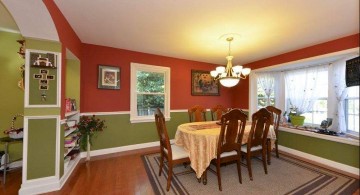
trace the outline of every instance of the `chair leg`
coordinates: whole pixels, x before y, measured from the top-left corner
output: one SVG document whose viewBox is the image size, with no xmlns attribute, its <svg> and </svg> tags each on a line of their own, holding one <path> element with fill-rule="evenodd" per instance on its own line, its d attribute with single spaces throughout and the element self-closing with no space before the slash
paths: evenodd
<svg viewBox="0 0 360 195">
<path fill-rule="evenodd" d="M 161 157 L 160 161 L 159 172 L 159 176 L 161 176 L 162 168 L 163 168 L 164 158 L 162 154 L 161 155 L 160 159 Z"/>
<path fill-rule="evenodd" d="M 276 157 L 279 158 L 278 147 L 278 142 L 279 141 L 275 140 L 275 145 Z"/>
<path fill-rule="evenodd" d="M 271 141 L 269 138 L 267 141 L 267 162 L 269 166 L 271 163 Z"/>
<path fill-rule="evenodd" d="M 172 164 L 169 164 L 168 170 L 169 168 L 168 172 L 167 185 L 167 186 L 166 190 L 169 191 L 171 183 L 172 173 L 173 173 L 172 170 Z"/>
<path fill-rule="evenodd" d="M 218 180 L 219 190 L 222 191 L 221 179 L 220 166 L 220 159 L 217 159 L 217 166 L 216 164 L 217 172 L 217 176 Z"/>
<path fill-rule="evenodd" d="M 263 149 L 262 152 L 262 160 L 264 168 L 265 174 L 267 174 L 267 170 L 266 155 L 266 149 Z"/>
<path fill-rule="evenodd" d="M 251 162 L 251 156 L 248 152 L 246 158 L 247 162 L 247 166 L 250 180 L 252 181 L 253 179 L 252 175 Z"/>
<path fill-rule="evenodd" d="M 238 172 L 239 182 L 242 184 L 241 167 L 240 163 L 241 165 L 241 159 L 240 161 L 241 157 L 240 156 L 240 159 L 237 160 L 237 166 Z"/>
</svg>

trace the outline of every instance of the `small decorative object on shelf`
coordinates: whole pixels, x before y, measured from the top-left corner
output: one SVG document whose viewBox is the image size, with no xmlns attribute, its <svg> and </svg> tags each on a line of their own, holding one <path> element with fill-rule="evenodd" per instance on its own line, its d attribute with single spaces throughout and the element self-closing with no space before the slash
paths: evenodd
<svg viewBox="0 0 360 195">
<path fill-rule="evenodd" d="M 81 116 L 79 121 L 77 125 L 76 125 L 79 131 L 80 135 L 80 145 L 81 149 L 86 150 L 87 148 L 87 154 L 88 152 L 87 159 L 87 160 L 91 160 L 89 159 L 90 157 L 89 155 L 90 151 L 90 147 L 92 144 L 92 139 L 95 134 L 96 136 L 96 133 L 102 131 L 106 128 L 105 124 L 105 120 L 101 120 L 95 117 L 95 115 L 94 115 L 90 117 L 88 116 Z"/>
<path fill-rule="evenodd" d="M 23 128 L 15 128 L 15 122 L 18 116 L 19 117 L 23 117 L 23 115 L 21 114 L 18 114 L 14 115 L 14 116 L 12 120 L 10 129 L 4 131 L 5 134 L 8 134 L 9 137 L 13 139 L 22 139 L 23 137 Z"/>
<path fill-rule="evenodd" d="M 305 117 L 306 116 L 301 116 L 301 114 L 304 114 L 296 107 L 291 105 L 289 115 L 291 123 L 294 126 L 302 126 L 304 125 Z"/>
<path fill-rule="evenodd" d="M 76 101 L 75 99 L 67 98 L 65 100 L 66 109 L 65 107 L 66 111 L 66 112 L 70 112 L 75 111 L 77 110 Z"/>
</svg>

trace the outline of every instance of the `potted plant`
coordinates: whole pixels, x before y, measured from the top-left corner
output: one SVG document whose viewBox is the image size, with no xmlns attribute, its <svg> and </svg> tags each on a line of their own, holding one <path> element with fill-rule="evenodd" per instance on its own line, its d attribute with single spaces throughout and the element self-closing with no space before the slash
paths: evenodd
<svg viewBox="0 0 360 195">
<path fill-rule="evenodd" d="M 91 159 L 90 158 L 90 147 L 93 143 L 92 139 L 98 132 L 102 131 L 106 128 L 105 124 L 105 120 L 101 120 L 97 118 L 96 119 L 94 114 L 93 116 L 89 117 L 90 116 L 81 116 L 79 121 L 77 125 L 76 125 L 79 131 L 80 136 L 79 141 L 80 139 L 80 146 L 82 150 L 87 150 L 87 160 Z"/>
<path fill-rule="evenodd" d="M 303 126 L 305 120 L 305 116 L 301 116 L 301 114 L 303 114 L 297 107 L 293 106 L 291 107 L 290 108 L 289 117 L 292 125 L 295 126 Z"/>
</svg>

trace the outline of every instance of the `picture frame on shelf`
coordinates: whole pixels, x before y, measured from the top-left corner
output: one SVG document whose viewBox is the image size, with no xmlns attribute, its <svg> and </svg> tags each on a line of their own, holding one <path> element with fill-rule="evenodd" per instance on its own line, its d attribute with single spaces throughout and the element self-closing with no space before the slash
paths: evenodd
<svg viewBox="0 0 360 195">
<path fill-rule="evenodd" d="M 216 81 L 211 77 L 210 72 L 211 71 L 197 70 L 191 70 L 191 95 L 196 96 L 219 96 L 220 94 L 220 87 L 218 81 Z"/>
<path fill-rule="evenodd" d="M 112 89 L 116 90 L 120 89 L 120 67 L 105 65 L 98 65 L 98 88 L 101 89 Z"/>
</svg>

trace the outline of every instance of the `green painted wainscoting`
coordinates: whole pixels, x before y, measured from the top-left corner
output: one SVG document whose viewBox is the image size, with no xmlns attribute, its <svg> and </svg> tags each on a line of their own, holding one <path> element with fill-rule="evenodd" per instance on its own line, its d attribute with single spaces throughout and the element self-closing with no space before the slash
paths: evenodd
<svg viewBox="0 0 360 195">
<path fill-rule="evenodd" d="M 346 144 L 318 138 L 286 132 L 279 130 L 279 139 L 278 143 L 283 146 L 297 150 L 303 152 L 327 159 L 334 161 L 354 167 L 359 168 L 359 146 L 357 146 Z"/>
<path fill-rule="evenodd" d="M 103 132 L 99 132 L 93 139 L 93 145 L 91 146 L 91 150 L 105 149 L 123 146 L 138 144 L 157 141 L 159 140 L 155 124 L 154 122 L 140 123 L 130 123 L 130 114 L 119 114 L 117 115 L 107 115 L 95 116 L 103 120 L 104 120 L 107 127 Z M 170 139 L 174 138 L 177 127 L 179 124 L 188 122 L 188 114 L 184 112 L 171 112 L 171 120 L 166 122 L 167 127 Z"/>
<path fill-rule="evenodd" d="M 46 177 L 51 176 L 55 176 L 56 148 L 56 139 L 57 119 L 49 118 L 51 119 L 28 119 L 28 151 L 27 174 L 27 178 L 28 180 Z"/>
</svg>

